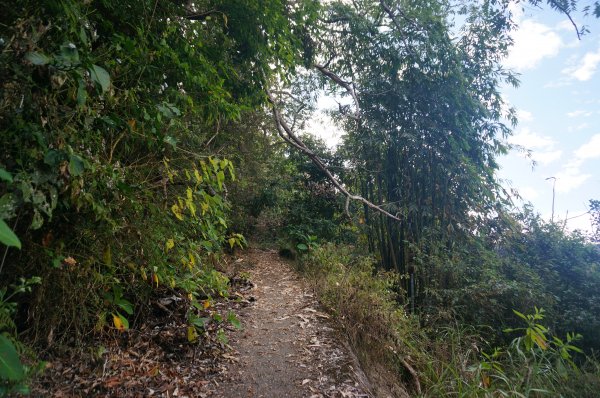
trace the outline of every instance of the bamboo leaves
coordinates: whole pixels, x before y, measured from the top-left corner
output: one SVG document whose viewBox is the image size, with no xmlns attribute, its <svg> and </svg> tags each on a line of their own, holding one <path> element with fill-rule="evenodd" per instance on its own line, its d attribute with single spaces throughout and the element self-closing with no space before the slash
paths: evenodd
<svg viewBox="0 0 600 398">
<path fill-rule="evenodd" d="M 5 220 L 0 219 L 0 243 L 1 243 L 7 246 L 12 246 L 21 249 L 21 243 L 19 239 L 16 235 L 11 229 L 4 221 Z"/>
</svg>

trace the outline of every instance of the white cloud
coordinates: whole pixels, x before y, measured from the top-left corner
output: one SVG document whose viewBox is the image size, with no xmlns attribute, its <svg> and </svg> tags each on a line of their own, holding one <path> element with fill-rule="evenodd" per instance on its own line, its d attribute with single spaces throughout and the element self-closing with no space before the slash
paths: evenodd
<svg viewBox="0 0 600 398">
<path fill-rule="evenodd" d="M 580 171 L 579 167 L 567 167 L 560 172 L 555 175 L 556 179 L 556 191 L 563 193 L 567 193 L 580 186 L 587 180 L 592 176 L 590 174 L 586 174 Z"/>
<path fill-rule="evenodd" d="M 533 188 L 531 187 L 521 187 L 517 189 L 524 200 L 532 202 L 539 197 L 539 192 Z"/>
<path fill-rule="evenodd" d="M 533 114 L 530 112 L 525 110 L 519 109 L 517 111 L 517 117 L 520 122 L 528 122 L 533 120 Z"/>
<path fill-rule="evenodd" d="M 582 116 L 585 117 L 591 116 L 593 113 L 593 112 L 582 110 L 574 110 L 576 111 L 568 112 L 567 115 L 568 117 L 573 118 Z"/>
<path fill-rule="evenodd" d="M 575 29 L 570 21 L 565 19 L 566 20 L 561 20 L 560 22 L 556 24 L 555 29 L 561 31 L 572 31 Z"/>
<path fill-rule="evenodd" d="M 547 83 L 542 87 L 547 88 L 559 88 L 568 86 L 572 85 L 572 81 L 566 78 L 559 78 L 561 79 L 554 80 Z"/>
<path fill-rule="evenodd" d="M 522 146 L 528 149 L 543 148 L 550 148 L 555 145 L 555 141 L 549 137 L 543 136 L 531 131 L 529 128 L 522 128 L 518 133 L 514 135 L 509 138 L 509 143 Z"/>
<path fill-rule="evenodd" d="M 558 192 L 566 193 L 580 186 L 593 176 L 580 170 L 585 160 L 597 158 L 600 158 L 600 134 L 596 134 L 587 142 L 574 151 L 573 152 L 574 158 L 563 167 L 565 168 L 555 175 L 556 179 L 556 188 Z"/>
<path fill-rule="evenodd" d="M 510 137 L 508 141 L 511 144 L 520 146 L 528 150 L 532 150 L 532 158 L 534 161 L 543 165 L 547 165 L 561 158 L 563 151 L 555 149 L 557 142 L 551 138 L 534 132 L 527 128 L 522 128 L 517 134 Z"/>
<path fill-rule="evenodd" d="M 563 73 L 568 75 L 572 78 L 576 79 L 580 81 L 586 81 L 590 80 L 597 70 L 600 63 L 600 48 L 595 52 L 587 52 L 577 64 L 573 66 L 567 68 L 562 71 Z"/>
<path fill-rule="evenodd" d="M 560 36 L 549 27 L 545 25 L 530 19 L 525 19 L 520 22 L 518 29 L 514 31 L 512 35 L 514 43 L 504 63 L 506 67 L 512 68 L 518 71 L 522 71 L 535 68 L 542 59 L 556 56 L 561 48 L 564 44 Z"/>
<path fill-rule="evenodd" d="M 574 132 L 588 128 L 591 126 L 587 123 L 581 123 L 581 124 L 574 126 L 569 126 L 568 128 L 568 132 Z"/>
<path fill-rule="evenodd" d="M 533 159 L 537 162 L 543 165 L 547 165 L 561 158 L 562 156 L 563 151 L 561 150 L 554 150 L 556 151 L 543 152 L 533 153 Z"/>
<path fill-rule="evenodd" d="M 576 158 L 582 160 L 587 159 L 600 158 L 600 134 L 595 134 L 597 135 L 592 136 L 590 140 L 574 151 Z"/>
</svg>

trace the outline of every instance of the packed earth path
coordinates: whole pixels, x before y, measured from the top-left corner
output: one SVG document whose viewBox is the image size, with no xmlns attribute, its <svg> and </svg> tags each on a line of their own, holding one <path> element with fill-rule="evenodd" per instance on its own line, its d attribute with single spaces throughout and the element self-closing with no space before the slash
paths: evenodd
<svg viewBox="0 0 600 398">
<path fill-rule="evenodd" d="M 248 277 L 251 284 L 245 294 L 252 304 L 241 310 L 239 316 L 244 328 L 229 335 L 231 345 L 234 351 L 228 358 L 229 362 L 219 377 L 213 380 L 214 389 L 208 396 L 223 398 L 248 397 L 372 397 L 368 381 L 354 356 L 330 317 L 320 309 L 317 300 L 304 281 L 293 269 L 291 265 L 283 259 L 273 250 L 250 249 L 242 253 L 237 261 L 239 267 L 236 272 Z"/>
<path fill-rule="evenodd" d="M 293 264 L 279 256 L 275 250 L 254 249 L 243 250 L 224 262 L 222 271 L 230 277 L 230 298 L 213 301 L 204 311 L 204 315 L 226 319 L 233 313 L 242 325 L 236 330 L 237 321 L 210 321 L 204 336 L 196 342 L 189 341 L 187 314 L 191 305 L 183 293 L 163 289 L 163 297 L 155 297 L 149 300 L 145 318 L 127 331 L 118 331 L 106 326 L 103 333 L 81 346 L 52 345 L 50 340 L 41 357 L 45 362 L 45 370 L 31 382 L 31 397 L 149 397 L 212 398 L 355 397 L 392 396 L 379 390 L 375 395 L 340 329 L 330 315 L 322 311 L 306 280 L 293 270 Z"/>
</svg>

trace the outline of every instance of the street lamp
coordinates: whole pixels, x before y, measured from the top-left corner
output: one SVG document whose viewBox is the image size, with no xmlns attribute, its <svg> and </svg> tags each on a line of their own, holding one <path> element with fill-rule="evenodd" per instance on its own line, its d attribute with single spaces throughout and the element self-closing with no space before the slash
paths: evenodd
<svg viewBox="0 0 600 398">
<path fill-rule="evenodd" d="M 549 177 L 544 180 L 548 180 L 552 179 L 553 181 L 552 200 L 552 210 L 551 221 L 553 224 L 554 220 L 555 202 L 555 187 L 557 178 L 555 177 Z"/>
</svg>

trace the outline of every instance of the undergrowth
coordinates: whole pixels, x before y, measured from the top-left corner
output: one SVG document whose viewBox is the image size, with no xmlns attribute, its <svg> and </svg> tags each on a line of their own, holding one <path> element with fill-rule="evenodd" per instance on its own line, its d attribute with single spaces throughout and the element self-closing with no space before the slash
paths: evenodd
<svg viewBox="0 0 600 398">
<path fill-rule="evenodd" d="M 503 331 L 513 340 L 498 348 L 488 337 L 496 334 L 492 327 L 466 325 L 457 320 L 443 324 L 425 324 L 418 316 L 408 315 L 396 300 L 399 274 L 376 272 L 374 258 L 358 253 L 354 247 L 328 244 L 315 248 L 299 259 L 298 267 L 312 282 L 321 302 L 339 321 L 363 364 L 377 384 L 385 383 L 394 396 L 405 396 L 408 392 L 412 395 L 427 397 L 451 396 L 470 397 L 533 397 L 544 396 L 589 397 L 596 396 L 600 382 L 600 364 L 594 358 L 586 357 L 576 345 L 581 336 L 573 333 L 563 337 L 555 336 L 544 325 L 544 311 L 536 308 L 532 314 L 514 313 L 524 326 Z"/>
</svg>

